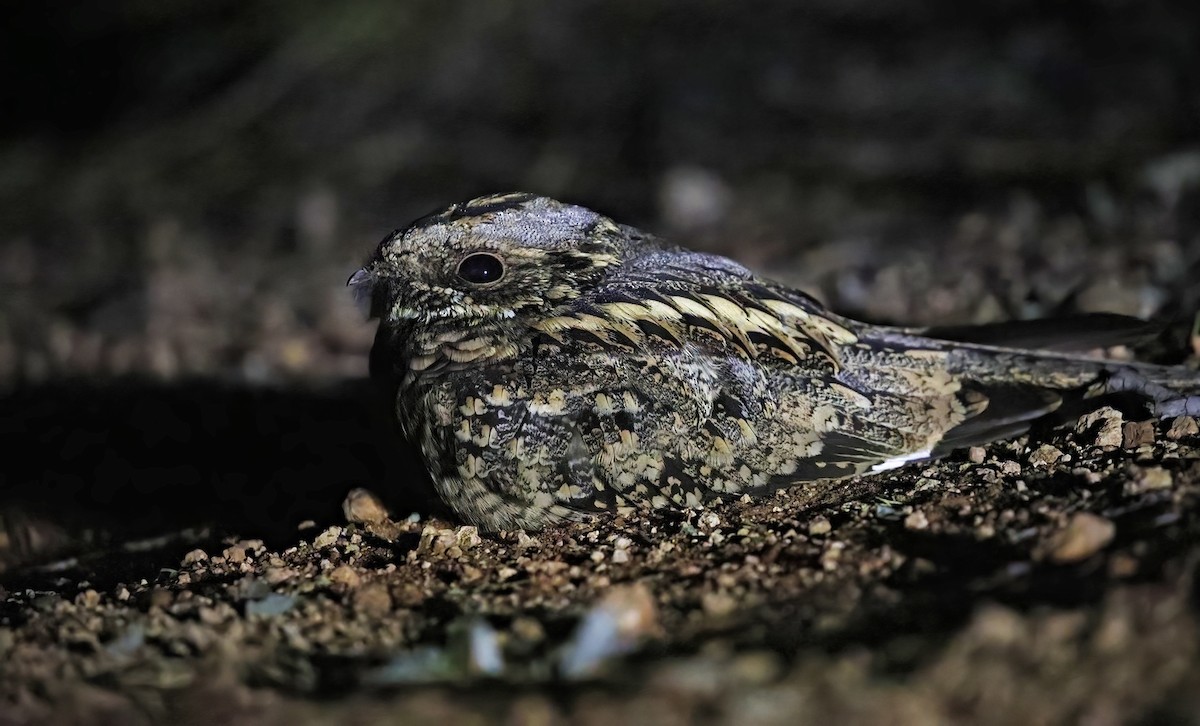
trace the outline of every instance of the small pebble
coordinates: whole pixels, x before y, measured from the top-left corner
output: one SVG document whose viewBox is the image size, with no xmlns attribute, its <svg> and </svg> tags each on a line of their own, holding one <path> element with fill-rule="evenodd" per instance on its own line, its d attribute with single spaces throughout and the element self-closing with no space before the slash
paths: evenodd
<svg viewBox="0 0 1200 726">
<path fill-rule="evenodd" d="M 656 597 L 646 586 L 639 584 L 614 587 L 583 617 L 563 652 L 560 667 L 562 674 L 570 678 L 584 677 L 593 673 L 612 657 L 632 650 L 638 642 L 661 631 Z"/>
<path fill-rule="evenodd" d="M 826 550 L 820 555 L 820 562 L 823 570 L 831 572 L 837 569 L 839 565 L 844 547 L 844 543 L 840 542 L 832 542 Z"/>
<path fill-rule="evenodd" d="M 482 541 L 475 526 L 461 526 L 455 532 L 455 539 L 458 547 L 465 552 L 479 545 Z"/>
<path fill-rule="evenodd" d="M 1139 491 L 1153 490 L 1170 488 L 1173 484 L 1173 477 L 1171 472 L 1161 467 L 1148 467 L 1141 470 L 1135 480 L 1138 486 Z"/>
<path fill-rule="evenodd" d="M 295 577 L 297 573 L 295 569 L 284 566 L 268 567 L 264 573 L 264 580 L 271 585 L 275 585 Z"/>
<path fill-rule="evenodd" d="M 513 635 L 520 640 L 529 643 L 538 643 L 543 641 L 546 637 L 545 629 L 537 619 L 525 616 L 520 616 L 513 620 L 510 629 Z"/>
<path fill-rule="evenodd" d="M 982 464 L 986 459 L 986 449 L 983 447 L 977 446 L 973 446 L 968 449 L 968 460 L 975 464 Z"/>
<path fill-rule="evenodd" d="M 1186 437 L 1200 435 L 1200 425 L 1194 417 L 1188 416 L 1181 416 L 1174 419 L 1171 426 L 1166 433 L 1167 438 L 1173 441 L 1177 441 Z"/>
<path fill-rule="evenodd" d="M 816 517 L 809 522 L 808 527 L 808 533 L 811 535 L 821 535 L 828 534 L 832 529 L 831 521 L 824 517 Z"/>
<path fill-rule="evenodd" d="M 730 672 L 736 680 L 742 683 L 757 685 L 767 683 L 776 680 L 783 670 L 783 666 L 778 655 L 770 651 L 759 651 L 747 653 L 737 656 L 730 666 Z"/>
<path fill-rule="evenodd" d="M 204 561 L 208 560 L 208 555 L 201 549 L 193 549 L 184 555 L 182 562 L 182 567 L 189 567 Z"/>
<path fill-rule="evenodd" d="M 1052 540 L 1049 556 L 1051 561 L 1061 564 L 1075 563 L 1087 559 L 1107 546 L 1115 537 L 1115 524 L 1110 520 L 1098 515 L 1086 512 L 1074 514 L 1065 528 Z"/>
<path fill-rule="evenodd" d="M 1155 437 L 1155 426 L 1153 421 L 1138 421 L 1136 422 L 1126 422 L 1122 428 L 1122 446 L 1126 449 L 1135 449 L 1141 446 L 1154 443 Z"/>
<path fill-rule="evenodd" d="M 357 572 L 352 568 L 346 565 L 339 565 L 329 574 L 329 578 L 334 582 L 342 584 L 352 589 L 359 586 L 361 579 Z"/>
<path fill-rule="evenodd" d="M 1124 554 L 1117 554 L 1112 556 L 1109 562 L 1109 574 L 1114 577 L 1122 578 L 1126 577 L 1130 577 L 1136 574 L 1138 570 L 1138 561 L 1134 557 Z"/>
<path fill-rule="evenodd" d="M 363 488 L 355 488 L 350 491 L 345 498 L 342 505 L 343 514 L 348 522 L 358 524 L 365 524 L 378 523 L 387 519 L 387 511 L 383 504 L 373 492 Z"/>
<path fill-rule="evenodd" d="M 335 545 L 343 532 L 342 527 L 332 526 L 322 532 L 313 539 L 313 547 L 317 549 L 323 549 Z"/>
<path fill-rule="evenodd" d="M 993 604 L 988 604 L 981 607 L 972 618 L 969 625 L 969 632 L 972 640 L 988 646 L 1010 647 L 1019 641 L 1025 626 L 1021 616 L 1009 608 Z"/>
<path fill-rule="evenodd" d="M 201 623 L 208 625 L 215 625 L 231 619 L 235 614 L 231 607 L 224 603 L 221 603 L 215 606 L 202 606 L 197 611 L 197 615 Z"/>
<path fill-rule="evenodd" d="M 1055 447 L 1049 444 L 1044 444 L 1032 452 L 1029 456 L 1029 460 L 1030 464 L 1036 467 L 1050 467 L 1062 460 L 1064 456 L 1062 451 Z"/>
<path fill-rule="evenodd" d="M 167 608 L 174 600 L 173 594 L 170 590 L 160 587 L 155 587 L 150 591 L 149 602 L 150 607 Z"/>
<path fill-rule="evenodd" d="M 270 618 L 283 615 L 291 611 L 297 603 L 295 596 L 279 593 L 270 593 L 262 598 L 248 601 L 245 607 L 247 616 L 253 616 Z"/>
<path fill-rule="evenodd" d="M 478 620 L 471 625 L 468 634 L 468 651 L 469 657 L 468 668 L 471 673 L 493 676 L 498 676 L 503 672 L 505 665 L 499 636 L 494 628 L 484 620 Z"/>
<path fill-rule="evenodd" d="M 458 533 L 454 530 L 437 527 L 433 525 L 426 525 L 422 530 L 418 546 L 415 552 L 418 556 L 429 557 L 435 557 L 448 555 L 451 549 L 455 549 L 459 555 L 463 551 Z"/>
<path fill-rule="evenodd" d="M 1076 425 L 1075 430 L 1077 434 L 1084 434 L 1094 430 L 1093 445 L 1103 449 L 1115 449 L 1121 446 L 1124 437 L 1123 430 L 1123 418 L 1120 412 L 1110 407 L 1103 407 L 1080 418 Z"/>
<path fill-rule="evenodd" d="M 908 515 L 904 521 L 904 526 L 910 530 L 923 530 L 928 528 L 929 524 L 927 517 L 923 511 L 917 510 Z"/>
<path fill-rule="evenodd" d="M 736 611 L 738 604 L 736 598 L 725 592 L 715 591 L 717 592 L 708 592 L 701 596 L 701 606 L 704 612 L 709 616 L 718 618 L 727 616 Z"/>
<path fill-rule="evenodd" d="M 362 587 L 355 591 L 353 606 L 356 612 L 370 616 L 378 617 L 386 614 L 391 611 L 393 603 L 387 587 L 379 583 L 374 583 Z"/>
</svg>

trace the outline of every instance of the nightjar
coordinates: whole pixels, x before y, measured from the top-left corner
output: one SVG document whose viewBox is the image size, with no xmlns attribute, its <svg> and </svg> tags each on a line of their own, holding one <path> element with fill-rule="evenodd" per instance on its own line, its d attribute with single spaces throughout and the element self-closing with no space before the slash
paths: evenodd
<svg viewBox="0 0 1200 726">
<path fill-rule="evenodd" d="M 762 278 L 727 258 L 680 249 L 581 207 L 521 192 L 459 203 L 390 234 L 350 281 L 380 321 L 371 357 L 371 373 L 388 387 L 401 433 L 418 448 L 439 495 L 462 519 L 487 529 L 536 529 L 553 522 L 631 508 L 696 508 L 718 500 L 765 495 L 798 482 L 839 479 L 939 457 L 954 449 L 1017 435 L 1045 416 L 1116 394 L 1137 400 L 1158 417 L 1200 413 L 1200 375 L 1182 368 L 1090 359 L 1037 347 L 1090 346 L 1139 332 L 1139 322 L 1113 316 L 1080 319 L 1073 332 L 1034 323 L 949 329 L 896 328 L 865 324 L 834 314 L 803 293 Z"/>
</svg>

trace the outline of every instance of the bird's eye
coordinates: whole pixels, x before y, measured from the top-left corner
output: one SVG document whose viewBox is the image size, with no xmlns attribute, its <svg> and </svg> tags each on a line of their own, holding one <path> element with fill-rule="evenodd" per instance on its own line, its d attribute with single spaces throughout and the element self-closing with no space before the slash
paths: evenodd
<svg viewBox="0 0 1200 726">
<path fill-rule="evenodd" d="M 483 284 L 495 282 L 502 278 L 506 269 L 501 258 L 491 253 L 481 252 L 467 255 L 459 264 L 457 270 L 458 276 L 470 283 L 477 284 Z"/>
</svg>

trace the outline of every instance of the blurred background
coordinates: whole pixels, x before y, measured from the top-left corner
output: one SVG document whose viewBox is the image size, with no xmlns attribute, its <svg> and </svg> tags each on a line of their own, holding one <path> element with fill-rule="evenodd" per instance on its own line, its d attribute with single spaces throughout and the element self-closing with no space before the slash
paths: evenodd
<svg viewBox="0 0 1200 726">
<path fill-rule="evenodd" d="M 297 518 L 334 516 L 346 488 L 379 482 L 389 465 L 413 482 L 418 466 L 383 463 L 370 444 L 369 390 L 319 390 L 318 383 L 364 377 L 373 328 L 355 308 L 343 283 L 390 230 L 459 199 L 520 188 L 583 204 L 698 248 L 721 252 L 817 295 L 842 312 L 876 321 L 949 324 L 1101 310 L 1182 320 L 1167 351 L 1182 359 L 1187 326 L 1200 301 L 1200 6 L 1192 2 L 1000 0 L 966 9 L 958 2 L 893 3 L 878 0 L 479 2 L 352 0 L 324 3 L 169 0 L 46 1 L 8 6 L 0 60 L 0 388 L 8 389 L 0 432 L 15 452 L 0 471 L 0 491 L 10 500 L 40 499 L 56 518 L 67 500 L 147 530 L 165 527 L 164 515 L 269 518 L 293 533 Z M 150 497 L 159 503 L 151 515 L 129 516 Z"/>
<path fill-rule="evenodd" d="M 1158 317 L 1173 324 L 1147 356 L 1178 363 L 1200 339 L 1188 333 L 1200 304 L 1200 4 L 1194 0 L 922 0 L 543 0 L 344 0 L 330 4 L 290 0 L 43 0 L 5 3 L 0 54 L 0 723 L 23 704 L 80 703 L 78 722 L 142 723 L 113 705 L 131 693 L 137 718 L 154 720 L 185 683 L 204 722 L 221 722 L 222 708 L 295 724 L 335 719 L 339 703 L 449 722 L 480 693 L 451 687 L 434 700 L 353 699 L 351 658 L 391 657 L 393 624 L 415 643 L 452 644 L 459 617 L 490 609 L 505 638 L 529 614 L 550 649 L 584 605 L 602 543 L 546 537 L 527 578 L 554 595 L 520 601 L 525 575 L 471 575 L 444 561 L 419 574 L 416 528 L 393 546 L 395 611 L 382 620 L 361 618 L 371 601 L 318 584 L 311 573 L 354 558 L 318 548 L 283 551 L 345 520 L 341 503 L 352 486 L 373 489 L 397 516 L 438 513 L 416 464 L 387 423 L 389 402 L 364 380 L 373 332 L 343 285 L 383 236 L 423 214 L 481 194 L 523 189 L 582 204 L 697 248 L 727 254 L 857 317 L 881 322 L 959 324 L 1097 310 Z M 631 689 L 662 689 L 660 709 L 602 685 L 580 697 L 580 713 L 607 701 L 670 719 L 726 713 L 745 718 L 835 713 L 834 722 L 1018 721 L 1112 723 L 1146 703 L 1144 723 L 1192 723 L 1196 713 L 1196 462 L 1183 460 L 1196 441 L 1171 440 L 1110 452 L 1092 475 L 1094 430 L 1027 454 L 1004 446 L 960 487 L 950 459 L 944 483 L 910 470 L 851 509 L 825 508 L 768 523 L 783 545 L 715 530 L 629 532 L 638 562 L 658 537 L 687 544 L 639 573 L 660 601 L 670 647 L 709 654 L 713 668 L 680 670 L 670 658 L 619 666 Z M 537 705 L 570 703 L 571 692 L 552 680 L 544 698 L 497 680 L 483 696 L 530 706 L 521 722 L 554 723 Z M 1078 520 L 1108 532 L 1072 566 L 1041 559 Z M 796 667 L 768 701 L 776 661 L 729 660 L 734 640 L 783 654 Z M 285 562 L 246 544 L 261 539 L 304 570 L 261 602 Z M 241 564 L 203 575 L 183 557 L 194 547 Z M 385 561 L 364 553 L 360 594 L 380 593 Z M 249 605 L 306 592 L 290 617 Z M 303 693 L 323 695 L 289 712 L 273 709 Z M 595 581 L 606 590 L 631 572 L 612 568 Z"/>
<path fill-rule="evenodd" d="M 955 2 L 896 3 L 862 0 L 794 2 L 460 2 L 357 0 L 339 3 L 118 0 L 98 5 L 51 0 L 8 7 L 0 128 L 0 382 L 133 373 L 274 382 L 363 374 L 371 333 L 343 289 L 345 279 L 387 232 L 426 212 L 478 194 L 522 188 L 580 203 L 694 246 L 724 252 L 817 294 L 843 311 L 877 320 L 966 322 L 1084 310 L 1187 315 L 1200 253 L 1200 7 L 1194 3 L 1004 0 L 965 10 Z"/>
</svg>

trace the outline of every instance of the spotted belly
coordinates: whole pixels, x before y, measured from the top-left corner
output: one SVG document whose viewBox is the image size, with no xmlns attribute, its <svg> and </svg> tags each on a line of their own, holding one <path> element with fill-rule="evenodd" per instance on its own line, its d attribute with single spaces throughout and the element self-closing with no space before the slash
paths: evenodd
<svg viewBox="0 0 1200 726">
<path fill-rule="evenodd" d="M 584 373 L 531 377 L 517 372 L 432 388 L 414 405 L 425 410 L 422 450 L 441 496 L 467 520 L 492 529 L 532 528 L 602 512 L 644 508 L 698 508 L 714 501 L 764 494 L 801 481 L 835 479 L 866 471 L 913 446 L 900 435 L 862 431 L 870 400 L 846 388 L 817 379 L 771 377 L 761 367 L 730 361 L 722 366 L 661 358 L 616 370 L 597 364 Z"/>
</svg>

